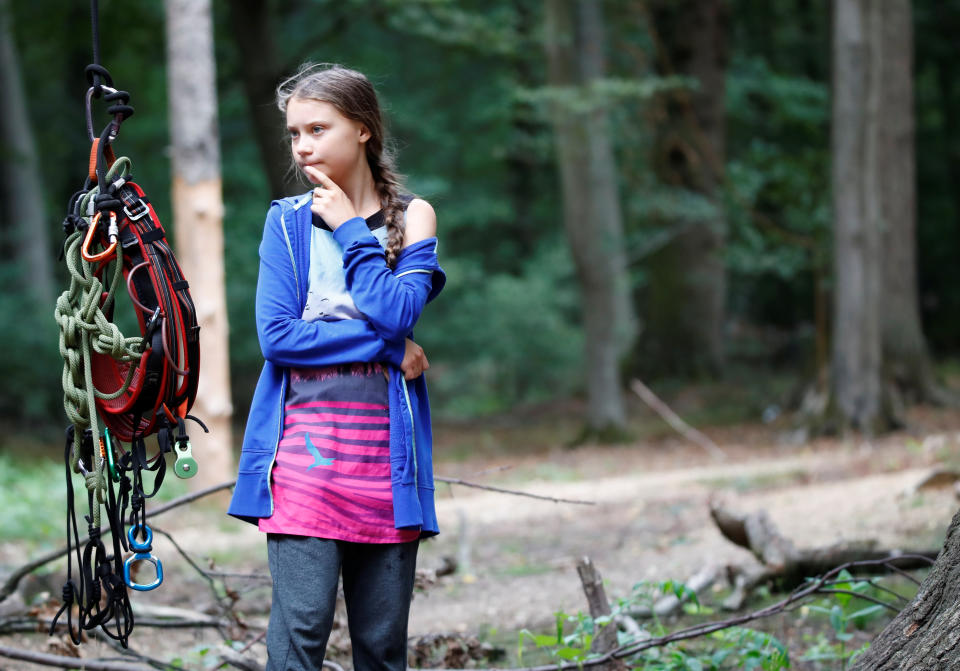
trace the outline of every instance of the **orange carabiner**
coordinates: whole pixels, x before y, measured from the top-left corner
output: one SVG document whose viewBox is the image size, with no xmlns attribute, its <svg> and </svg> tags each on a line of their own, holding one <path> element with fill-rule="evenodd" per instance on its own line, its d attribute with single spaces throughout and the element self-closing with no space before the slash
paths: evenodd
<svg viewBox="0 0 960 671">
<path fill-rule="evenodd" d="M 100 210 L 94 215 L 81 248 L 81 254 L 84 260 L 91 262 L 95 262 L 100 261 L 112 255 L 116 250 L 118 235 L 118 230 L 115 212 L 110 211 L 110 222 L 108 230 L 108 235 L 110 242 L 109 246 L 102 252 L 97 254 L 90 254 L 89 248 L 93 239 L 99 221 L 102 215 Z"/>
</svg>

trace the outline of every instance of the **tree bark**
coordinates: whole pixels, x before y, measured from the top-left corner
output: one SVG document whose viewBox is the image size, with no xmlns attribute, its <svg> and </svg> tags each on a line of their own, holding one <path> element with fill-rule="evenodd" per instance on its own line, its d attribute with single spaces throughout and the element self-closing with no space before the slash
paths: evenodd
<svg viewBox="0 0 960 671">
<path fill-rule="evenodd" d="M 852 671 L 896 671 L 907 669 L 914 671 L 935 671 L 960 668 L 960 511 L 954 517 L 948 530 L 945 542 L 937 561 L 924 581 L 911 604 L 902 610 L 874 640 L 868 650 L 855 661 Z"/>
<path fill-rule="evenodd" d="M 621 209 L 617 189 L 617 172 L 609 135 L 607 112 L 604 105 L 590 96 L 588 86 L 603 76 L 605 42 L 601 5 L 593 0 L 546 0 L 547 50 L 550 84 L 580 99 L 554 102 L 551 110 L 557 146 L 557 157 L 562 186 L 564 226 L 575 264 L 581 289 L 582 314 L 586 339 L 585 356 L 588 399 L 587 430 L 594 435 L 617 437 L 626 427 L 626 417 L 619 367 L 633 337 L 634 323 L 629 291 Z"/>
<path fill-rule="evenodd" d="M 881 25 L 880 8 L 868 0 L 838 0 L 834 5 L 834 59 L 832 153 L 834 228 L 834 294 L 831 378 L 832 405 L 841 423 L 870 433 L 888 428 L 892 420 L 883 410 L 881 378 L 881 232 L 879 227 L 881 208 L 880 150 L 878 133 L 882 102 L 880 82 L 882 60 L 876 42 Z"/>
<path fill-rule="evenodd" d="M 49 233 L 44 208 L 44 197 L 37 151 L 26 105 L 28 99 L 22 82 L 18 55 L 16 51 L 9 0 L 0 0 L 0 87 L 4 92 L 0 117 L 0 203 L 1 228 L 9 228 L 4 234 L 3 245 L 20 264 L 23 272 L 23 288 L 38 306 L 52 306 L 54 299 L 54 283 Z"/>
<path fill-rule="evenodd" d="M 905 396 L 916 401 L 940 401 L 932 364 L 921 326 L 917 277 L 917 216 L 914 100 L 913 89 L 913 26 L 910 0 L 889 0 L 881 4 L 883 8 L 877 48 L 881 58 L 882 112 L 878 119 L 881 216 L 884 255 L 883 272 L 882 351 L 885 373 Z"/>
<path fill-rule="evenodd" d="M 661 225 L 682 231 L 649 261 L 650 281 L 647 289 L 644 333 L 634 357 L 639 370 L 650 374 L 715 375 L 722 371 L 726 281 L 723 251 L 725 244 L 725 222 L 719 190 L 723 180 L 726 156 L 725 95 L 728 8 L 725 0 L 667 0 L 651 3 L 650 28 L 656 35 L 658 70 L 662 75 L 686 75 L 698 81 L 698 90 L 666 94 L 661 100 L 663 107 L 656 133 L 654 169 L 659 182 L 700 194 L 714 203 L 715 215 L 693 222 L 687 217 L 667 218 Z"/>
<path fill-rule="evenodd" d="M 191 435 L 200 469 L 198 477 L 191 479 L 192 486 L 200 488 L 227 480 L 233 472 L 228 332 L 224 275 L 222 218 L 223 208 L 220 167 L 212 22 L 210 0 L 166 0 L 168 83 L 172 147 L 174 228 L 178 258 L 191 285 L 191 294 L 197 309 L 203 365 L 193 413 L 205 421 L 212 431 L 208 435 L 194 430 Z"/>
</svg>

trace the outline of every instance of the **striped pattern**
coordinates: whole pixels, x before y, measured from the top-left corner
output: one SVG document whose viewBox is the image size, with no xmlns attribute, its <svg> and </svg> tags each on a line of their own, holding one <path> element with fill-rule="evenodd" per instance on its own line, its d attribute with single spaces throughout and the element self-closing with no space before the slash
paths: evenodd
<svg viewBox="0 0 960 671">
<path fill-rule="evenodd" d="M 292 371 L 285 409 L 285 424 L 272 473 L 271 484 L 274 501 L 274 515 L 259 522 L 260 531 L 370 543 L 408 542 L 420 536 L 417 530 L 394 529 L 392 492 L 390 482 L 389 425 L 386 379 L 378 364 L 356 364 L 352 366 Z"/>
</svg>

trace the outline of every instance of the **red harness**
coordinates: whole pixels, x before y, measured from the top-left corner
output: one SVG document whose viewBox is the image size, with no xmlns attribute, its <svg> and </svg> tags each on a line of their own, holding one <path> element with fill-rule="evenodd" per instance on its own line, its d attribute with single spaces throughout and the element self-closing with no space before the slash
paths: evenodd
<svg viewBox="0 0 960 671">
<path fill-rule="evenodd" d="M 100 262 L 94 273 L 102 279 L 119 246 L 127 289 L 135 308 L 143 341 L 142 355 L 138 363 L 118 361 L 107 354 L 92 354 L 92 374 L 95 387 L 106 394 L 123 386 L 132 365 L 136 365 L 128 388 L 115 399 L 97 399 L 97 409 L 110 431 L 123 442 L 148 435 L 154 431 L 158 420 L 164 417 L 173 423 L 187 415 L 196 397 L 199 368 L 199 328 L 188 285 L 167 241 L 165 232 L 154 209 L 137 183 L 117 179 L 107 189 L 124 204 L 119 216 L 109 212 L 110 226 L 104 230 L 101 212 L 94 216 L 84 241 L 83 254 L 87 260 Z M 91 249 L 96 243 L 104 250 L 94 255 Z M 113 304 L 106 315 L 112 319 Z"/>
</svg>

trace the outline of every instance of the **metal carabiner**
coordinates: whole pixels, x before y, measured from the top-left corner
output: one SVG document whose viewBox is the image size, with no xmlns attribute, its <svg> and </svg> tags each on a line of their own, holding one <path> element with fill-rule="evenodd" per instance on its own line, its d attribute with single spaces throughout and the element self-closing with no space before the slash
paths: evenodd
<svg viewBox="0 0 960 671">
<path fill-rule="evenodd" d="M 109 429 L 105 427 L 104 432 L 104 436 L 101 442 L 101 450 L 105 455 L 108 467 L 109 475 L 114 482 L 120 483 L 120 476 L 117 468 L 115 462 L 114 448 Z"/>
<path fill-rule="evenodd" d="M 110 211 L 110 223 L 108 229 L 108 237 L 110 244 L 104 251 L 97 254 L 90 254 L 89 248 L 93 240 L 98 223 L 102 217 L 103 211 L 98 211 L 94 216 L 89 227 L 85 238 L 81 247 L 81 254 L 84 260 L 91 262 L 98 262 L 114 254 L 116 249 L 118 238 L 118 226 L 115 212 Z"/>
<path fill-rule="evenodd" d="M 153 533 L 149 526 L 139 524 L 129 528 L 127 536 L 130 548 L 135 552 L 124 561 L 124 581 L 129 588 L 139 591 L 149 591 L 154 589 L 162 583 L 163 573 L 161 561 L 151 553 Z M 147 583 L 140 583 L 134 582 L 131 576 L 131 568 L 138 561 L 146 561 L 154 566 L 156 575 L 154 581 Z M 137 542 L 136 537 L 137 531 L 142 528 L 146 531 L 146 538 L 144 542 Z"/>
<path fill-rule="evenodd" d="M 85 105 L 86 125 L 89 142 L 93 142 L 97 137 L 94 132 L 92 109 L 92 100 L 96 91 L 96 87 L 91 86 L 87 91 L 85 95 Z M 116 137 L 119 127 L 119 123 L 116 118 L 121 115 L 115 115 L 114 119 L 111 123 L 113 127 L 109 136 L 111 141 Z M 101 90 L 109 94 L 118 92 L 118 90 L 106 85 L 100 85 Z"/>
</svg>

